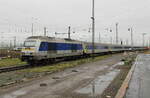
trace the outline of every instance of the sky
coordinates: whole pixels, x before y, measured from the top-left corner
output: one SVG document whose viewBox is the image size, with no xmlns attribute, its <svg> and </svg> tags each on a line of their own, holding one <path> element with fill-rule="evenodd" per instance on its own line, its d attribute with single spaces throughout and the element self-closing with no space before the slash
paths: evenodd
<svg viewBox="0 0 150 98">
<path fill-rule="evenodd" d="M 71 38 L 78 40 L 86 41 L 90 42 L 92 38 L 91 27 L 92 22 L 91 17 L 92 0 L 0 0 L 0 39 L 1 43 L 0 44 L 9 43 L 11 42 L 13 45 L 14 36 L 16 36 L 18 44 L 22 43 L 28 37 L 32 35 L 31 31 L 32 23 L 33 23 L 34 32 L 34 36 L 43 35 L 44 27 L 48 28 L 47 29 L 47 35 L 52 37 L 56 37 L 63 38 L 67 37 L 67 34 L 63 34 L 55 35 L 55 32 L 60 33 L 67 33 L 68 29 L 68 26 L 71 26 L 71 33 L 72 31 Z M 150 0 L 95 0 L 95 12 L 96 27 L 95 36 L 96 42 L 100 41 L 104 43 L 108 43 L 112 40 L 113 44 L 115 41 L 115 23 L 119 23 L 118 30 L 119 28 L 119 40 L 123 40 L 125 44 L 130 44 L 130 33 L 127 28 L 133 27 L 134 43 L 136 45 L 142 45 L 142 33 L 147 33 L 145 36 L 146 44 L 150 38 L 150 28 L 149 30 L 150 22 L 150 18 L 149 20 L 150 15 L 149 11 L 150 7 Z M 108 29 L 111 30 L 113 31 L 109 33 Z M 99 41 L 99 36 L 101 38 Z"/>
</svg>

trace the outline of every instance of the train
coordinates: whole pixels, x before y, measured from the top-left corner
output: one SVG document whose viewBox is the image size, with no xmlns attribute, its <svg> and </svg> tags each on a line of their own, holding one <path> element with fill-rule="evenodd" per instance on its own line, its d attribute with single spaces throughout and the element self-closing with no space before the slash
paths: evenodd
<svg viewBox="0 0 150 98">
<path fill-rule="evenodd" d="M 94 54 L 106 53 L 115 52 L 119 52 L 135 50 L 143 50 L 144 48 L 145 47 L 138 46 L 120 45 L 107 44 L 97 43 L 94 44 L 94 48 L 91 42 L 86 42 L 75 40 L 64 38 L 59 38 L 43 36 L 31 36 L 26 39 L 24 43 L 24 46 L 21 51 L 21 60 L 24 61 L 29 62 L 27 63 L 32 64 L 39 61 L 44 61 L 42 62 L 50 61 L 54 61 L 55 59 L 68 58 L 77 57 L 81 57 L 89 55 L 93 54 L 92 53 L 93 48 L 95 49 Z"/>
</svg>

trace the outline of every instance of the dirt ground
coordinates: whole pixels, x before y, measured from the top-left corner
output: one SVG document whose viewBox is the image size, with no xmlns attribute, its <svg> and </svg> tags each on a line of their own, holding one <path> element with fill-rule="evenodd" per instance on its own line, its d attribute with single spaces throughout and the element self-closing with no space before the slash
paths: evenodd
<svg viewBox="0 0 150 98">
<path fill-rule="evenodd" d="M 117 92 L 121 86 L 127 75 L 131 67 L 131 65 L 127 65 L 129 66 L 122 66 L 118 68 L 121 70 L 119 74 L 117 76 L 107 88 L 106 90 L 105 88 L 105 90 L 101 96 L 101 98 L 110 98 L 108 97 L 113 98 L 115 98 L 115 96 L 117 93 Z"/>
<path fill-rule="evenodd" d="M 105 90 L 101 96 L 101 98 L 115 98 L 116 95 L 121 86 L 125 79 L 133 64 L 135 60 L 137 55 L 136 54 L 134 55 L 129 56 L 131 57 L 126 58 L 124 62 L 125 62 L 124 65 L 125 66 L 116 66 L 116 68 L 120 69 L 120 72 L 111 83 L 110 85 L 109 83 L 109 85 Z"/>
<path fill-rule="evenodd" d="M 83 64 L 74 68 L 67 69 L 62 72 L 55 73 L 36 80 L 11 87 L 7 88 L 1 88 L 0 91 L 0 98 L 101 98 L 101 95 L 104 91 L 115 78 L 121 72 L 117 67 L 120 61 L 123 57 L 123 55 L 121 54 L 117 54 L 107 58 L 106 59 L 91 63 L 85 64 Z"/>
</svg>

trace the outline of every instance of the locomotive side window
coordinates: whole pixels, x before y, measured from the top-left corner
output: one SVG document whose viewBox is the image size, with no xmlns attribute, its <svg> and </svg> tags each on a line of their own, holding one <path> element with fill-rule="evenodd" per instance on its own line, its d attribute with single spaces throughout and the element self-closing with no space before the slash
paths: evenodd
<svg viewBox="0 0 150 98">
<path fill-rule="evenodd" d="M 55 43 L 48 43 L 48 51 L 51 53 L 56 53 L 57 51 L 57 44 Z"/>
<path fill-rule="evenodd" d="M 41 42 L 40 46 L 39 51 L 48 51 L 54 53 L 56 52 L 56 43 L 51 43 L 45 42 Z"/>
<path fill-rule="evenodd" d="M 41 42 L 40 46 L 39 51 L 47 51 L 48 49 L 48 43 L 46 42 Z"/>
<path fill-rule="evenodd" d="M 56 50 L 56 43 L 48 43 L 48 49 L 49 51 L 53 51 Z"/>
</svg>

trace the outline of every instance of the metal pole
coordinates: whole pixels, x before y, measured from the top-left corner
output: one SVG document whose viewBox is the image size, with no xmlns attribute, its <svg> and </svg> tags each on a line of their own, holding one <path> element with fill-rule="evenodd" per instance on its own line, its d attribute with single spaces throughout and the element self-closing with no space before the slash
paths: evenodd
<svg viewBox="0 0 150 98">
<path fill-rule="evenodd" d="M 14 48 L 16 48 L 16 35 L 14 38 Z"/>
<path fill-rule="evenodd" d="M 149 49 L 150 47 L 150 37 L 149 39 Z"/>
<path fill-rule="evenodd" d="M 146 34 L 146 33 L 141 34 L 143 35 L 143 48 L 145 45 L 145 38 L 144 38 Z"/>
<path fill-rule="evenodd" d="M 101 43 L 101 33 L 99 31 L 99 43 Z"/>
<path fill-rule="evenodd" d="M 33 30 L 34 32 L 33 26 L 34 26 L 32 22 L 31 33 L 32 31 L 32 37 L 33 35 Z"/>
<path fill-rule="evenodd" d="M 3 38 L 2 40 L 3 36 L 3 32 L 1 32 L 1 41 L 0 52 L 0 57 L 2 54 L 2 42 Z"/>
<path fill-rule="evenodd" d="M 3 33 L 5 32 L 1 32 L 1 48 L 3 48 Z"/>
<path fill-rule="evenodd" d="M 116 23 L 116 44 L 118 44 L 118 23 Z"/>
<path fill-rule="evenodd" d="M 68 30 L 68 39 L 71 39 L 70 32 L 71 34 L 71 27 L 69 25 Z"/>
<path fill-rule="evenodd" d="M 12 49 L 12 43 L 10 39 L 10 49 Z"/>
<path fill-rule="evenodd" d="M 144 37 L 144 33 L 143 36 L 143 48 L 144 46 L 144 42 L 145 44 Z"/>
<path fill-rule="evenodd" d="M 46 36 L 47 30 L 46 26 L 45 28 L 44 26 L 44 36 Z"/>
<path fill-rule="evenodd" d="M 92 57 L 94 60 L 95 47 L 95 0 L 92 0 L 92 18 L 91 16 L 92 22 Z"/>
<path fill-rule="evenodd" d="M 131 28 L 131 47 L 133 50 L 133 28 Z"/>
</svg>

